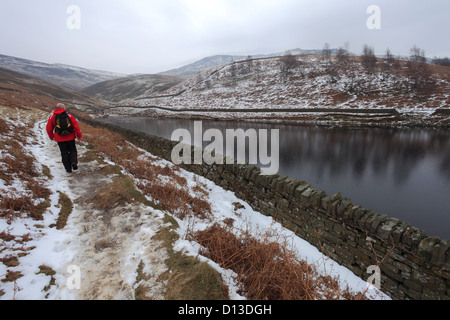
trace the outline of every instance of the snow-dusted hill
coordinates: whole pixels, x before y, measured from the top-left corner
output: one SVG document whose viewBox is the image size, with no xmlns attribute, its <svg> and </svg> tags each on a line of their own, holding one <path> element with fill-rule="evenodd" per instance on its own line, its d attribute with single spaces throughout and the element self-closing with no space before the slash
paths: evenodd
<svg viewBox="0 0 450 320">
<path fill-rule="evenodd" d="M 408 74 L 406 61 L 399 61 L 398 69 L 382 68 L 383 60 L 379 58 L 377 67 L 370 72 L 365 69 L 359 57 L 351 57 L 345 66 L 340 65 L 335 61 L 326 61 L 320 56 L 296 56 L 296 67 L 286 70 L 282 57 L 246 60 L 210 69 L 190 78 L 160 94 L 155 94 L 145 99 L 138 99 L 128 105 L 139 108 L 157 106 L 176 110 L 199 109 L 207 111 L 222 109 L 230 110 L 255 109 L 267 110 L 319 108 L 358 109 L 395 109 L 399 111 L 421 111 L 431 113 L 438 108 L 448 108 L 450 104 L 450 68 L 431 65 L 427 65 L 431 72 L 434 85 L 433 89 L 413 87 L 413 81 Z M 131 109 L 121 109 L 126 114 Z"/>
<path fill-rule="evenodd" d="M 201 72 L 203 72 L 209 69 L 217 67 L 234 62 L 246 60 L 250 56 L 240 55 L 217 55 L 213 56 L 207 57 L 195 62 L 176 69 L 169 70 L 159 74 L 175 76 L 186 79 Z M 288 51 L 294 55 L 298 55 L 319 54 L 321 50 L 314 49 L 310 50 L 306 50 L 298 48 L 294 49 Z M 272 53 L 270 54 L 260 54 L 252 56 L 254 58 L 267 58 L 280 56 L 285 53 Z M 332 49 L 332 52 L 335 53 L 337 49 Z"/>
<path fill-rule="evenodd" d="M 130 99 L 134 99 L 142 97 L 148 97 L 149 95 L 163 91 L 181 82 L 182 80 L 173 76 L 145 74 L 143 75 L 138 75 L 100 82 L 82 90 L 81 92 L 92 97 L 104 100 L 118 103 Z"/>
<path fill-rule="evenodd" d="M 52 108 L 59 102 L 67 103 L 69 105 L 77 106 L 82 110 L 89 108 L 96 110 L 105 106 L 104 102 L 100 100 L 63 87 L 52 84 L 45 81 L 16 72 L 0 68 L 0 105 L 14 107 L 36 107 L 41 109 Z"/>
<path fill-rule="evenodd" d="M 0 55 L 0 68 L 2 68 L 20 73 L 46 81 L 53 84 L 75 90 L 79 90 L 99 82 L 123 77 L 126 75 L 104 71 L 86 69 L 74 66 L 70 66 L 61 64 L 50 64 L 23 59 L 4 55 Z"/>
</svg>

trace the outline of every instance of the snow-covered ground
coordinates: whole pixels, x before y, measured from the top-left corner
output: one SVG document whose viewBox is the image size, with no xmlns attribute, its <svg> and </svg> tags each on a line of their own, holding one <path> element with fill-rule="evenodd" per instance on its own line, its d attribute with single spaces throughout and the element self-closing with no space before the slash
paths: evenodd
<svg viewBox="0 0 450 320">
<path fill-rule="evenodd" d="M 109 225 L 101 225 L 102 216 L 82 201 L 89 191 L 89 176 L 94 177 L 96 168 L 94 163 L 80 163 L 80 171 L 69 176 L 65 171 L 60 161 L 59 151 L 56 144 L 48 139 L 45 132 L 46 120 L 41 120 L 35 125 L 25 148 L 40 164 L 48 167 L 52 176 L 45 185 L 51 190 L 51 203 L 44 216 L 44 220 L 37 222 L 28 218 L 17 219 L 9 225 L 4 220 L 0 220 L 0 231 L 18 237 L 28 234 L 32 240 L 26 243 L 28 254 L 19 258 L 19 265 L 15 267 L 7 267 L 0 262 L 0 279 L 3 279 L 8 271 L 19 271 L 23 276 L 13 282 L 0 282 L 0 291 L 5 293 L 0 299 L 4 300 L 17 299 L 23 300 L 30 299 L 133 299 L 137 276 L 136 271 L 140 260 L 144 262 L 148 274 L 154 273 L 155 277 L 149 280 L 148 286 L 155 286 L 154 299 L 163 299 L 163 284 L 155 280 L 164 270 L 165 253 L 151 239 L 162 225 L 163 212 L 143 206 L 128 208 L 111 220 Z M 240 300 L 245 298 L 238 294 L 238 285 L 234 282 L 233 272 L 224 270 L 215 263 L 199 254 L 200 246 L 196 243 L 185 239 L 187 234 L 208 228 L 213 224 L 228 218 L 234 219 L 236 227 L 252 231 L 256 236 L 270 232 L 274 235 L 274 241 L 279 238 L 288 239 L 299 258 L 317 266 L 318 270 L 324 274 L 338 277 L 343 289 L 348 285 L 351 291 L 364 291 L 368 286 L 367 296 L 373 299 L 389 299 L 389 297 L 324 255 L 314 247 L 277 223 L 273 219 L 253 210 L 248 204 L 237 198 L 232 192 L 227 191 L 204 178 L 181 169 L 181 175 L 185 177 L 189 185 L 194 186 L 194 181 L 202 183 L 210 190 L 208 198 L 212 206 L 213 218 L 204 220 L 194 218 L 176 219 L 179 225 L 177 232 L 181 238 L 175 243 L 175 249 L 205 261 L 218 270 L 229 287 L 229 293 L 232 300 Z M 49 226 L 55 223 L 60 209 L 58 205 L 59 192 L 66 194 L 75 205 L 65 228 L 61 230 Z M 0 240 L 0 259 L 20 250 L 18 242 Z M 56 272 L 53 276 L 54 283 L 47 292 L 43 289 L 49 285 L 51 276 L 39 273 L 39 267 L 44 265 L 49 267 Z M 99 242 L 106 238 L 116 243 L 114 250 L 95 250 Z M 244 206 L 235 213 L 234 206 L 237 201 Z M 80 271 L 80 287 L 76 288 L 77 270 Z M 160 165 L 174 166 L 165 160 L 159 160 Z M 2 184 L 1 187 L 4 192 L 13 187 Z M 79 151 L 82 155 L 87 149 L 83 146 L 79 146 Z M 145 152 L 149 157 L 154 158 L 151 154 Z"/>
<path fill-rule="evenodd" d="M 148 286 L 153 288 L 152 299 L 163 299 L 163 284 L 156 281 L 158 276 L 167 269 L 164 262 L 166 255 L 152 238 L 162 225 L 163 213 L 141 205 L 115 209 L 114 216 L 108 224 L 103 223 L 101 212 L 95 210 L 86 204 L 91 192 L 92 184 L 102 185 L 95 172 L 99 167 L 96 162 L 83 163 L 79 171 L 70 175 L 65 172 L 57 144 L 49 140 L 45 130 L 46 121 L 41 121 L 36 124 L 25 148 L 39 163 L 49 167 L 52 177 L 45 185 L 51 190 L 50 207 L 46 210 L 43 221 L 38 221 L 28 218 L 15 219 L 10 225 L 4 219 L 0 219 L 0 232 L 4 231 L 8 234 L 18 237 L 28 234 L 32 240 L 26 243 L 27 249 L 21 248 L 22 244 L 0 240 L 0 259 L 21 251 L 26 252 L 25 256 L 19 258 L 19 265 L 15 267 L 7 267 L 0 262 L 0 279 L 4 278 L 8 271 L 19 272 L 24 275 L 14 282 L 0 282 L 0 289 L 5 293 L 0 299 L 36 300 L 115 299 L 133 299 L 138 265 L 142 260 L 154 276 Z M 50 226 L 55 224 L 61 209 L 58 204 L 60 192 L 65 194 L 72 200 L 73 209 L 65 229 L 59 230 Z M 49 286 L 52 277 L 39 272 L 41 266 L 47 266 L 56 273 L 52 276 L 55 284 Z M 108 241 L 114 241 L 114 249 L 108 250 L 107 245 Z M 78 146 L 79 157 L 86 151 L 85 147 Z M 78 277 L 80 281 L 79 290 L 77 286 Z M 106 184 L 110 177 L 104 177 Z M 3 186 L 5 193 L 8 186 Z"/>
</svg>

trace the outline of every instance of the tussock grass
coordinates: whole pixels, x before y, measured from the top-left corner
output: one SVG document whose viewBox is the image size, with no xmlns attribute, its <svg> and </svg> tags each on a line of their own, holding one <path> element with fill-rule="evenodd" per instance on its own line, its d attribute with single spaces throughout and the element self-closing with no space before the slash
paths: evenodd
<svg viewBox="0 0 450 320">
<path fill-rule="evenodd" d="M 5 257 L 1 258 L 0 257 L 0 262 L 4 264 L 7 267 L 15 267 L 19 265 L 18 257 L 13 255 L 6 255 Z"/>
<path fill-rule="evenodd" d="M 217 224 L 205 230 L 198 232 L 193 239 L 204 247 L 201 253 L 219 264 L 223 268 L 233 270 L 237 275 L 237 280 L 241 285 L 241 293 L 251 300 L 347 300 L 366 299 L 362 293 L 351 293 L 348 289 L 342 290 L 337 280 L 329 276 L 320 275 L 315 268 L 304 261 L 299 260 L 293 251 L 288 249 L 288 243 L 269 240 L 269 235 L 262 235 L 261 239 L 254 238 L 248 230 L 241 231 L 239 237 L 229 229 L 223 228 Z"/>
<path fill-rule="evenodd" d="M 56 227 L 59 230 L 63 229 L 66 225 L 69 217 L 72 212 L 73 208 L 73 204 L 71 200 L 66 194 L 59 192 L 59 204 L 61 208 L 59 215 L 57 220 Z"/>
</svg>

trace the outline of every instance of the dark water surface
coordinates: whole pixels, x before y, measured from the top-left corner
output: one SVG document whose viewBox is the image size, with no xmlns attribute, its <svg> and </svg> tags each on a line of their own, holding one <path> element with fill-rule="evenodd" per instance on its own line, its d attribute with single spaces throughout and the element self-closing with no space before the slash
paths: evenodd
<svg viewBox="0 0 450 320">
<path fill-rule="evenodd" d="M 223 132 L 227 129 L 269 129 L 280 129 L 280 161 L 279 174 L 306 181 L 316 188 L 323 190 L 328 194 L 338 192 L 365 208 L 397 218 L 426 231 L 429 236 L 437 236 L 450 240 L 450 130 L 414 128 L 391 129 L 379 128 L 355 129 L 329 128 L 295 125 L 272 124 L 232 121 L 202 121 L 203 132 L 211 128 L 218 129 Z M 139 118 L 114 118 L 107 121 L 124 127 L 156 135 L 170 139 L 174 130 L 182 128 L 188 129 L 194 137 L 194 120 Z"/>
</svg>

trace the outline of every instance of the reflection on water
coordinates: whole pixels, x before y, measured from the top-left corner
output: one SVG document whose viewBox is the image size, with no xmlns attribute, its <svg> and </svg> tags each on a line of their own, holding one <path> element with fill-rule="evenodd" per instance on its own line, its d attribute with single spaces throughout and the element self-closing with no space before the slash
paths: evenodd
<svg viewBox="0 0 450 320">
<path fill-rule="evenodd" d="M 227 129 L 280 129 L 280 174 L 304 180 L 317 188 L 325 191 L 329 194 L 340 192 L 355 203 L 379 213 L 386 213 L 427 231 L 428 236 L 436 235 L 450 240 L 450 134 L 449 130 L 425 129 L 385 129 L 379 128 L 357 129 L 328 128 L 293 125 L 265 124 L 244 122 L 216 121 L 202 121 L 203 132 L 210 128 L 220 129 L 223 133 Z M 129 118 L 108 120 L 125 127 L 161 136 L 170 139 L 173 131 L 180 128 L 189 129 L 193 137 L 194 122 L 190 120 L 167 119 Z"/>
</svg>

